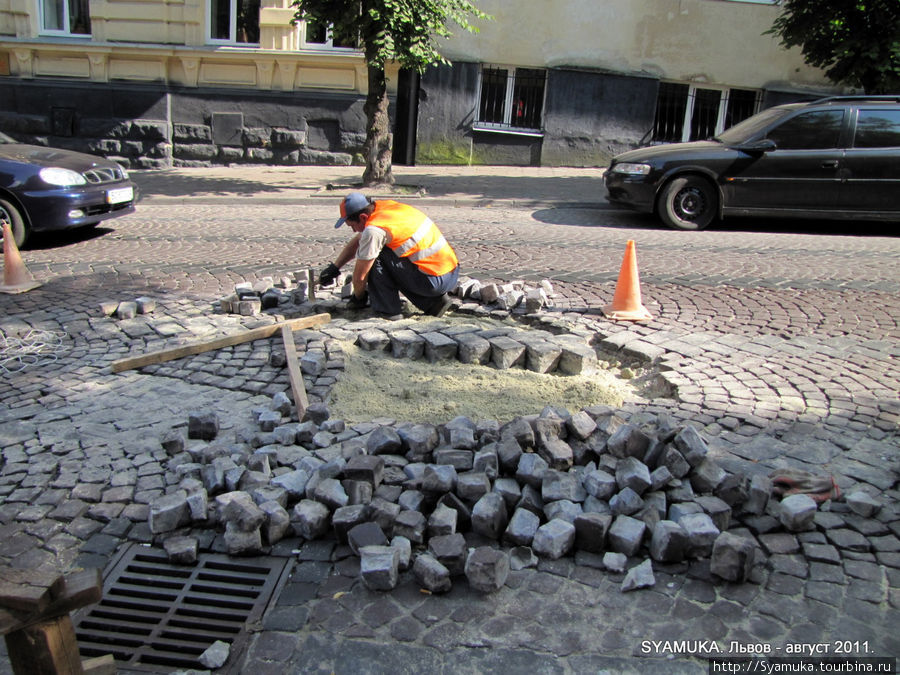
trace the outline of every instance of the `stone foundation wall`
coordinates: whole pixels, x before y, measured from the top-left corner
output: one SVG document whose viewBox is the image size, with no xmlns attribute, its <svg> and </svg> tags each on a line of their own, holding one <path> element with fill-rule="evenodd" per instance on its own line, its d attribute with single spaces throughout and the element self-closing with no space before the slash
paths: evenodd
<svg viewBox="0 0 900 675">
<path fill-rule="evenodd" d="M 287 165 L 347 165 L 363 163 L 362 149 L 365 138 L 364 98 L 355 93 L 287 93 L 187 91 L 155 86 L 119 86 L 58 82 L 26 82 L 11 80 L 1 83 L 5 95 L 0 98 L 0 131 L 24 143 L 69 149 L 109 157 L 127 168 L 146 169 L 240 163 Z"/>
</svg>

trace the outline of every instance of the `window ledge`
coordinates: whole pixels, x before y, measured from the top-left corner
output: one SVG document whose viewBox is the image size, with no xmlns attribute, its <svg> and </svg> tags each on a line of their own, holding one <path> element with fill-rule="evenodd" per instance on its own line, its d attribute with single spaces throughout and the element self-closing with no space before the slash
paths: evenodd
<svg viewBox="0 0 900 675">
<path fill-rule="evenodd" d="M 538 129 L 521 129 L 510 127 L 505 127 L 489 125 L 482 123 L 475 123 L 473 126 L 473 131 L 480 132 L 495 133 L 507 135 L 534 137 L 543 138 L 544 132 Z"/>
<path fill-rule="evenodd" d="M 76 40 L 89 40 L 93 37 L 91 34 L 77 33 L 70 33 L 59 31 L 41 31 L 38 37 L 41 39 L 48 39 L 65 41 Z"/>
</svg>

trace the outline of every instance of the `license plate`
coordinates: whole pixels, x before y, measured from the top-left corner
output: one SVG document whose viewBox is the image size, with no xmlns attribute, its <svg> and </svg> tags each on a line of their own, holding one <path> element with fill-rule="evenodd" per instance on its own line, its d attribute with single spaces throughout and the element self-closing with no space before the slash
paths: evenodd
<svg viewBox="0 0 900 675">
<path fill-rule="evenodd" d="M 112 204 L 117 204 L 130 201 L 133 199 L 133 187 L 125 187 L 123 188 L 118 188 L 107 191 L 107 203 Z"/>
</svg>

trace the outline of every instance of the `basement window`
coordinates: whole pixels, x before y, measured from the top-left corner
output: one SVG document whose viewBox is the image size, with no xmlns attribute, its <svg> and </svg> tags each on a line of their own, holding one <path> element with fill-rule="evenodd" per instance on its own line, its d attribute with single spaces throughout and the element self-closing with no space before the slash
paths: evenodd
<svg viewBox="0 0 900 675">
<path fill-rule="evenodd" d="M 500 131 L 538 135 L 542 134 L 542 117 L 545 94 L 546 71 L 542 69 L 524 68 L 491 65 L 483 67 L 481 75 L 478 114 L 474 129 L 484 131 Z"/>
<path fill-rule="evenodd" d="M 759 107 L 760 91 L 708 86 L 698 86 L 679 83 L 660 82 L 652 139 L 656 143 L 682 142 L 708 139 L 756 113 Z"/>
</svg>

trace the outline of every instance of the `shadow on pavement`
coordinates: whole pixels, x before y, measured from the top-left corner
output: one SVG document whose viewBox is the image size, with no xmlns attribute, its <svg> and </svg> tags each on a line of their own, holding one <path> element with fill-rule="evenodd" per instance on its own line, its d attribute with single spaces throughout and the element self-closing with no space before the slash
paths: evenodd
<svg viewBox="0 0 900 675">
<path fill-rule="evenodd" d="M 874 237 L 883 236 L 898 236 L 900 228 L 897 223 L 841 220 L 769 218 L 747 217 L 731 217 L 709 227 L 705 232 L 744 232 L 763 233 Z M 572 206 L 540 209 L 531 213 L 534 219 L 547 224 L 582 227 L 637 228 L 675 232 L 680 231 L 666 226 L 655 216 L 650 214 L 625 212 L 615 207 Z M 683 231 L 685 236 L 691 236 L 693 231 Z"/>
<path fill-rule="evenodd" d="M 712 230 L 791 234 L 817 234 L 837 236 L 862 236 L 866 237 L 885 236 L 896 236 L 900 228 L 897 223 L 845 220 L 801 219 L 736 217 L 725 219 L 710 229 Z"/>
<path fill-rule="evenodd" d="M 167 197 L 218 196 L 251 195 L 264 195 L 268 193 L 283 193 L 292 189 L 308 191 L 317 190 L 321 187 L 318 183 L 306 185 L 302 184 L 285 184 L 283 173 L 280 179 L 274 174 L 272 182 L 249 179 L 238 175 L 225 177 L 192 175 L 188 177 L 163 171 L 149 171 L 145 172 L 131 172 L 131 178 L 140 189 L 142 197 L 162 196 Z M 261 175 L 265 176 L 264 170 Z"/>
<path fill-rule="evenodd" d="M 564 203 L 583 204 L 587 195 L 588 201 L 600 203 L 604 200 L 605 190 L 600 179 L 598 169 L 598 178 L 575 176 L 553 176 L 549 177 L 520 175 L 466 175 L 463 171 L 459 174 L 414 174 L 404 175 L 401 167 L 394 170 L 398 181 L 404 184 L 414 184 L 424 189 L 428 197 L 439 197 L 464 193 L 472 198 L 490 200 L 537 200 Z"/>
<path fill-rule="evenodd" d="M 45 250 L 63 247 L 88 241 L 102 237 L 114 231 L 114 227 L 107 227 L 95 226 L 48 232 L 33 233 L 22 249 L 27 250 Z"/>
<path fill-rule="evenodd" d="M 667 229 L 653 216 L 645 214 L 626 212 L 610 207 L 579 207 L 558 207 L 535 210 L 531 217 L 540 222 L 555 225 L 583 227 L 598 227 L 618 229 L 630 228 Z"/>
</svg>

